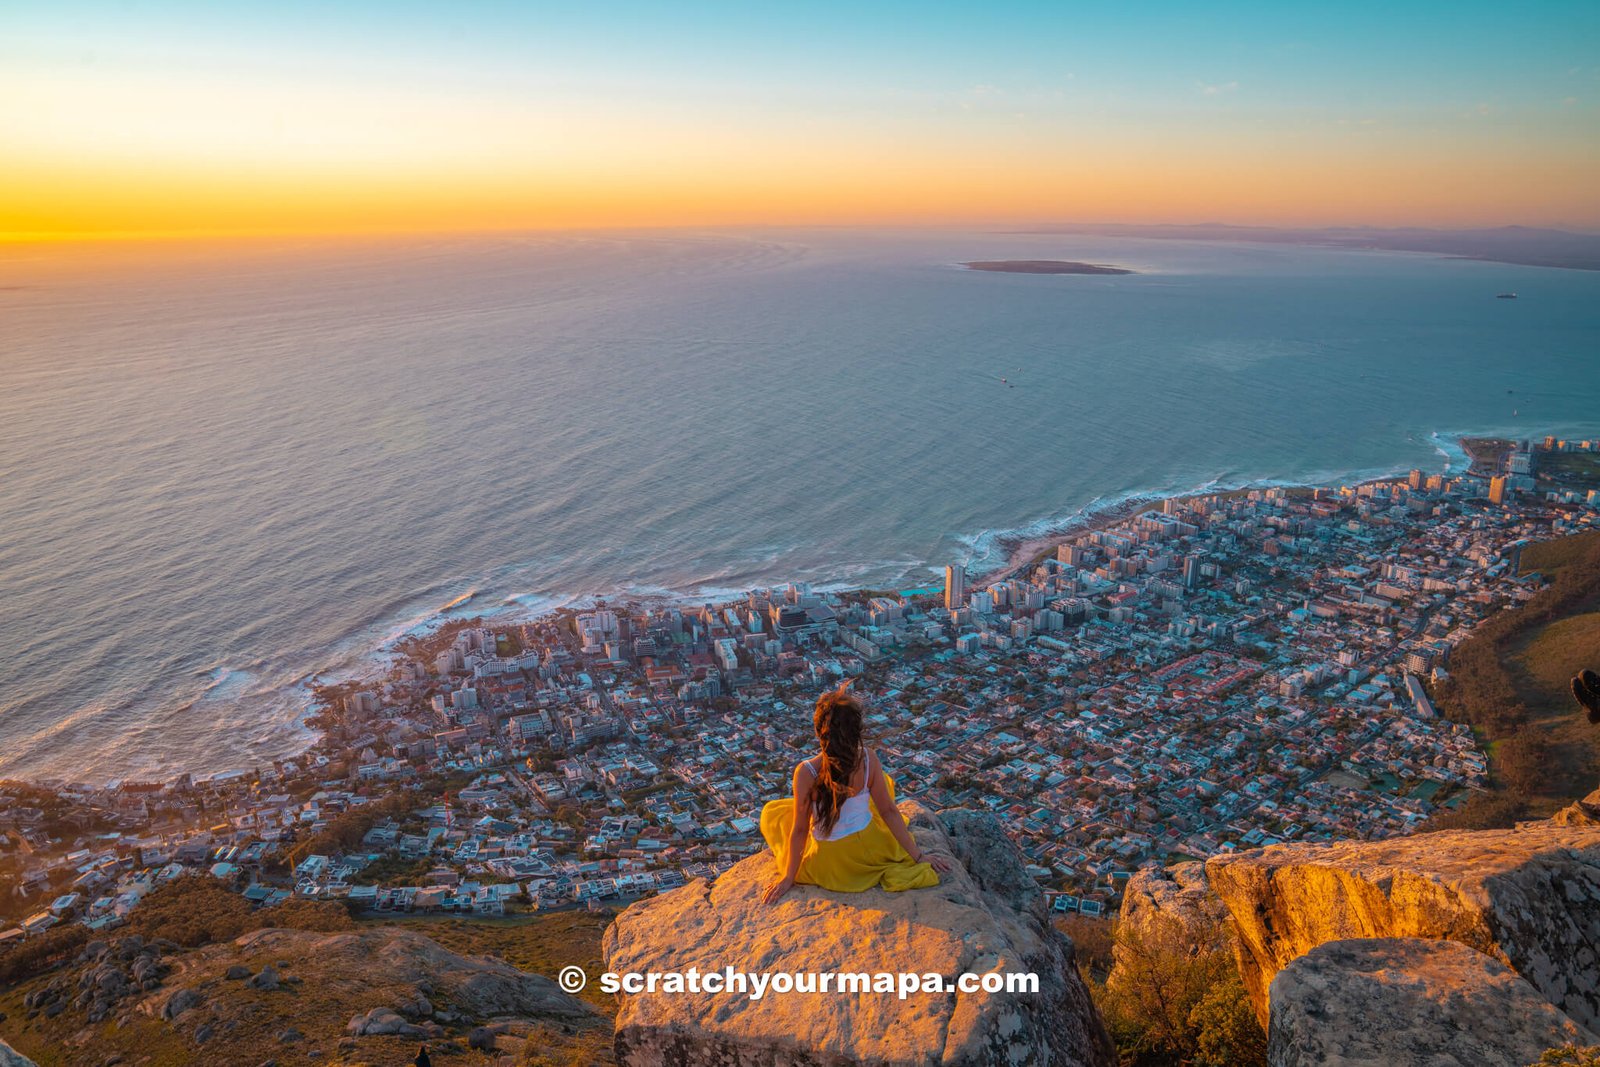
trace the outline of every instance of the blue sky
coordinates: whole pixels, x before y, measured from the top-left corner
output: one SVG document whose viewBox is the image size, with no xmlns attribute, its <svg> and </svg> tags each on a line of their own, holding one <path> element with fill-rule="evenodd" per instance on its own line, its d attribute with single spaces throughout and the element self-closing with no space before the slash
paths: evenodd
<svg viewBox="0 0 1600 1067">
<path fill-rule="evenodd" d="M 1386 182 L 1406 189 L 1395 210 L 1416 212 L 1428 182 L 1483 181 L 1482 204 L 1453 191 L 1441 215 L 1484 221 L 1523 199 L 1541 219 L 1600 224 L 1583 206 L 1582 185 L 1600 171 L 1600 4 L 1077 4 L 514 4 L 316 3 L 13 3 L 0 16 L 0 87 L 16 108 L 0 129 L 31 175 L 112 176 L 138 154 L 137 134 L 148 126 L 148 168 L 187 181 L 171 120 L 194 108 L 188 135 L 207 140 L 230 101 L 260 144 L 279 143 L 285 168 L 308 143 L 325 169 L 328 143 L 348 139 L 353 147 L 336 165 L 370 174 L 374 115 L 398 127 L 418 113 L 417 160 L 400 159 L 397 143 L 381 146 L 386 167 L 415 167 L 419 193 L 444 181 L 422 155 L 429 144 L 464 161 L 452 197 L 483 181 L 490 160 L 568 191 L 585 182 L 622 185 L 642 167 L 667 166 L 681 201 L 694 183 L 689 153 L 707 175 L 725 176 L 738 149 L 817 160 L 816 182 L 834 182 L 837 201 L 885 202 L 897 150 L 926 170 L 992 152 L 1007 174 L 994 190 L 1043 210 L 1052 181 L 1089 214 L 1130 210 L 1073 169 L 1074 153 L 1096 153 L 1115 174 L 1145 167 L 1195 171 L 1195 189 L 1217 187 L 1226 157 L 1257 173 L 1280 150 L 1289 182 L 1347 165 L 1364 198 L 1335 214 L 1352 222 Z M 756 167 L 718 194 L 754 204 L 767 177 Z M 1182 206 L 1175 187 L 1165 200 L 1151 189 L 1151 218 Z M 99 158 L 108 139 L 123 146 L 120 162 Z M 233 182 L 245 164 L 218 150 Z M 274 180 L 270 161 L 252 159 L 263 184 Z M 522 149 L 536 140 L 550 149 L 543 158 Z M 952 189 L 948 214 L 962 214 Z"/>
</svg>

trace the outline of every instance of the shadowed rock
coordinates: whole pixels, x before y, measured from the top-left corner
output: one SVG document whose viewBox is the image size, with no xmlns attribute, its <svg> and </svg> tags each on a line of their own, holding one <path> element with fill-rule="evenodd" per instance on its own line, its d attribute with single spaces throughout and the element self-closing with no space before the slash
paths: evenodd
<svg viewBox="0 0 1600 1067">
<path fill-rule="evenodd" d="M 1569 1043 L 1592 1045 L 1597 1038 L 1547 1001 L 1530 984 L 1499 961 L 1456 942 L 1407 939 L 1372 939 L 1332 942 L 1318 946 L 1280 971 L 1270 984 L 1269 1067 L 1352 1067 L 1375 1064 L 1396 1067 L 1521 1067 L 1536 1062 L 1545 1049 Z"/>
<path fill-rule="evenodd" d="M 353 1036 L 391 1036 L 424 1037 L 429 1035 L 429 1031 L 421 1027 L 409 1023 L 391 1008 L 385 1007 L 378 1007 L 353 1017 L 347 1025 L 346 1032 Z"/>
<path fill-rule="evenodd" d="M 199 994 L 193 989 L 179 989 L 166 998 L 160 1009 L 160 1016 L 163 1020 L 170 1021 L 177 1018 L 186 1012 L 198 1006 L 202 1000 Z"/>
<path fill-rule="evenodd" d="M 268 964 L 262 971 L 248 980 L 247 984 L 252 988 L 267 991 L 277 991 L 281 985 L 280 977 L 277 970 L 272 964 Z"/>
<path fill-rule="evenodd" d="M 0 1039 L 0 1067 L 37 1067 L 35 1062 L 17 1052 L 8 1044 Z"/>
</svg>

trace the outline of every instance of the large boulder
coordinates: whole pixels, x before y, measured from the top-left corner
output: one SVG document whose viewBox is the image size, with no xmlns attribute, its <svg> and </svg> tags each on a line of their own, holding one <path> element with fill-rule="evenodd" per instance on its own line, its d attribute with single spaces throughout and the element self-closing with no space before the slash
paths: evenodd
<svg viewBox="0 0 1600 1067">
<path fill-rule="evenodd" d="M 391 1036 L 424 1037 L 430 1032 L 421 1027 L 409 1023 L 393 1009 L 380 1006 L 356 1015 L 351 1018 L 346 1027 L 346 1032 L 353 1036 Z"/>
<path fill-rule="evenodd" d="M 1118 921 L 1138 927 L 1158 916 L 1200 929 L 1225 923 L 1227 911 L 1210 890 L 1203 862 L 1184 862 L 1167 868 L 1153 867 L 1139 869 L 1126 883 Z"/>
<path fill-rule="evenodd" d="M 1282 845 L 1207 860 L 1207 882 L 1229 910 L 1239 938 L 1239 970 L 1264 1026 L 1267 1022 L 1268 988 L 1280 969 L 1324 942 L 1379 937 L 1459 941 L 1512 967 L 1548 1000 L 1589 1030 L 1600 1029 L 1600 825 L 1562 825 L 1546 821 L 1507 830 L 1447 831 L 1369 842 L 1302 843 Z"/>
<path fill-rule="evenodd" d="M 850 1067 L 854 1065 L 1067 1065 L 1097 1067 L 1115 1062 L 1112 1047 L 1073 962 L 1072 942 L 1053 928 L 1040 890 L 996 820 L 986 813 L 951 811 L 938 816 L 909 801 L 900 806 L 923 849 L 954 861 L 937 888 L 891 893 L 878 889 L 847 895 L 800 885 L 772 907 L 761 904 L 762 891 L 776 872 L 771 852 L 747 858 L 712 883 L 701 880 L 626 909 L 603 938 L 607 973 L 741 972 L 753 975 L 893 974 L 896 992 L 716 992 L 646 992 L 620 995 L 614 1044 L 621 1067 L 715 1064 L 719 1067 Z M 963 974 L 1037 974 L 1038 992 L 898 992 L 900 974 L 954 979 Z"/>
<path fill-rule="evenodd" d="M 247 984 L 249 987 L 265 991 L 275 991 L 281 988 L 282 983 L 278 970 L 272 964 L 268 964 L 257 974 L 248 980 Z"/>
<path fill-rule="evenodd" d="M 175 991 L 163 1001 L 160 1010 L 160 1016 L 163 1020 L 170 1021 L 176 1019 L 202 1003 L 202 996 L 194 989 L 183 988 Z"/>
<path fill-rule="evenodd" d="M 1119 913 L 1119 938 L 1114 950 L 1113 983 L 1127 964 L 1127 946 L 1132 944 L 1181 948 L 1192 955 L 1227 949 L 1232 943 L 1226 908 L 1209 888 L 1203 863 L 1186 861 L 1168 868 L 1144 868 L 1134 873 L 1125 886 Z"/>
<path fill-rule="evenodd" d="M 1289 964 L 1270 982 L 1269 1067 L 1353 1067 L 1380 1064 L 1390 1067 L 1524 1067 L 1537 1061 L 1545 1049 L 1570 1043 L 1588 1046 L 1597 1038 L 1543 998 L 1531 985 L 1499 961 L 1457 942 L 1408 939 L 1366 939 L 1324 943 Z"/>
</svg>

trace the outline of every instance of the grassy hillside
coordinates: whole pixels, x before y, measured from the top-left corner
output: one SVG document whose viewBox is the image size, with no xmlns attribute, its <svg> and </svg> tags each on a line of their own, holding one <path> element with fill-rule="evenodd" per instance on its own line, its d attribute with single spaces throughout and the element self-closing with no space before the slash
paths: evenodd
<svg viewBox="0 0 1600 1067">
<path fill-rule="evenodd" d="M 562 968 L 573 964 L 584 968 L 591 982 L 579 996 L 610 1017 L 616 1016 L 615 997 L 599 992 L 598 977 L 602 971 L 601 938 L 616 913 L 610 908 L 599 912 L 577 911 L 546 912 L 489 920 L 469 920 L 453 918 L 413 917 L 373 920 L 379 924 L 400 926 L 424 934 L 445 947 L 462 954 L 493 955 L 523 970 L 554 979 Z"/>
<path fill-rule="evenodd" d="M 1543 814 L 1600 786 L 1600 728 L 1590 724 L 1578 708 L 1569 689 L 1571 677 L 1585 667 L 1600 669 L 1600 611 L 1580 611 L 1569 617 L 1533 627 L 1510 644 L 1507 665 L 1516 690 L 1529 713 L 1523 730 L 1536 736 L 1546 759 L 1537 788 L 1530 791 L 1533 813 Z"/>
<path fill-rule="evenodd" d="M 1538 573 L 1550 579 L 1556 579 L 1563 572 L 1582 562 L 1600 543 L 1600 533 L 1591 531 L 1527 545 L 1522 555 L 1520 573 L 1524 575 Z"/>
<path fill-rule="evenodd" d="M 1584 666 L 1600 669 L 1600 533 L 1589 532 L 1528 546 L 1521 557 L 1524 575 L 1540 574 L 1549 584 L 1525 605 L 1492 618 L 1454 652 L 1449 667 L 1453 679 L 1440 692 L 1440 707 L 1453 718 L 1470 723 L 1490 752 L 1492 789 L 1488 796 L 1474 798 L 1458 811 L 1435 818 L 1434 828 L 1507 826 L 1520 819 L 1544 817 L 1600 785 L 1600 728 L 1590 725 L 1570 694 L 1569 678 Z"/>
<path fill-rule="evenodd" d="M 1559 696 L 1571 697 L 1567 692 L 1569 680 L 1582 667 L 1596 667 L 1596 656 L 1600 651 L 1600 612 L 1588 612 L 1541 627 L 1521 651 L 1518 664 L 1529 685 L 1553 701 Z"/>
</svg>

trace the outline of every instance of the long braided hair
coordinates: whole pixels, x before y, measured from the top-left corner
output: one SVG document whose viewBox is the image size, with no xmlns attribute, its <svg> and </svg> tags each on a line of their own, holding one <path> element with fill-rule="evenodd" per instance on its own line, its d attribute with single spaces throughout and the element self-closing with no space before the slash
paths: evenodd
<svg viewBox="0 0 1600 1067">
<path fill-rule="evenodd" d="M 846 683 L 822 695 L 816 703 L 814 723 L 822 754 L 811 798 L 815 822 L 824 835 L 831 833 L 837 822 L 842 804 L 851 795 L 850 782 L 862 754 L 862 729 L 864 705 L 859 697 L 848 692 Z"/>
</svg>

